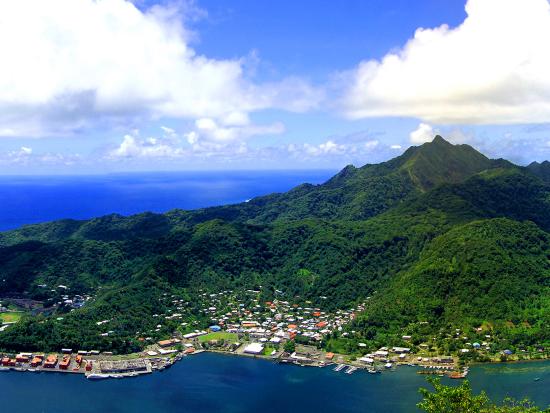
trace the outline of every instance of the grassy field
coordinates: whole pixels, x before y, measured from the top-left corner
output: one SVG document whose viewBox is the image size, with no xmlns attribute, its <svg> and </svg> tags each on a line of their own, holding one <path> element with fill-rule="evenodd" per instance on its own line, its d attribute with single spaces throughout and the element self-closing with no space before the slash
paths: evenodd
<svg viewBox="0 0 550 413">
<path fill-rule="evenodd" d="M 221 332 L 213 332 L 199 337 L 199 341 L 202 342 L 206 342 L 212 340 L 223 340 L 231 342 L 237 342 L 238 338 L 237 334 L 233 333 Z"/>
<path fill-rule="evenodd" d="M 24 313 L 18 312 L 6 312 L 4 313 L 0 313 L 0 320 L 3 322 L 15 322 L 19 321 L 23 314 Z"/>
<path fill-rule="evenodd" d="M 276 350 L 275 347 L 269 346 L 265 346 L 263 354 L 266 356 L 270 356 L 274 349 L 275 350 Z"/>
</svg>

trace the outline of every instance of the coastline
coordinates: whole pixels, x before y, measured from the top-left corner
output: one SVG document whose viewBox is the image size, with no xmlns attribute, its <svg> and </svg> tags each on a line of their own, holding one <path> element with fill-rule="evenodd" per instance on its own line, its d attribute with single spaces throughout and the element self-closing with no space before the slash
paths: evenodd
<svg viewBox="0 0 550 413">
<path fill-rule="evenodd" d="M 465 378 L 470 367 L 480 367 L 484 365 L 499 365 L 544 362 L 548 362 L 549 358 L 522 360 L 479 362 L 470 363 L 461 369 L 455 364 L 444 369 L 435 366 L 408 362 L 393 362 L 391 368 L 379 368 L 380 362 L 374 371 L 372 366 L 362 365 L 356 361 L 309 363 L 304 363 L 284 357 L 282 352 L 276 355 L 250 354 L 242 352 L 232 352 L 209 349 L 199 349 L 191 353 L 179 352 L 173 353 L 168 357 L 132 357 L 137 354 L 141 356 L 141 352 L 123 356 L 127 357 L 114 356 L 107 358 L 91 358 L 83 360 L 83 366 L 77 369 L 61 369 L 58 365 L 54 368 L 34 367 L 23 365 L 0 367 L 0 372 L 40 373 L 83 374 L 88 380 L 101 379 L 115 379 L 135 377 L 146 374 L 152 374 L 168 368 L 186 357 L 208 352 L 228 356 L 238 356 L 269 361 L 280 364 L 287 364 L 302 367 L 311 367 L 324 368 L 336 366 L 336 371 L 344 371 L 349 374 L 359 370 L 366 370 L 372 373 L 390 372 L 402 366 L 416 367 L 418 374 L 431 374 L 456 378 Z M 116 370 L 106 372 L 101 370 L 102 363 L 107 363 Z M 141 367 L 143 363 L 144 369 L 128 368 L 128 364 Z M 86 370 L 85 363 L 89 363 L 95 367 L 90 370 Z M 462 371 L 462 375 L 454 377 L 448 373 L 457 373 Z M 116 371 L 117 367 L 121 371 Z"/>
</svg>

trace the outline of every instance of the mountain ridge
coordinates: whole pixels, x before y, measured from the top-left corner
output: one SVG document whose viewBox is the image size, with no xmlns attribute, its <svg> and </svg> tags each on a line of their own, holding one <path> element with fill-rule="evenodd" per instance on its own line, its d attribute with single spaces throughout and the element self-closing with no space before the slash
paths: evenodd
<svg viewBox="0 0 550 413">
<path fill-rule="evenodd" d="M 400 156 L 379 164 L 367 164 L 358 168 L 352 165 L 347 166 L 323 184 L 314 185 L 302 184 L 285 193 L 271 194 L 254 198 L 245 203 L 189 211 L 175 210 L 165 214 L 144 213 L 136 215 L 140 227 L 159 225 L 163 220 L 160 216 L 182 220 L 194 224 L 216 218 L 227 220 L 264 224 L 279 220 L 286 220 L 310 218 L 364 220 L 381 213 L 405 200 L 418 195 L 441 184 L 460 182 L 473 175 L 487 169 L 502 167 L 503 160 L 490 160 L 469 145 L 453 145 L 437 135 L 433 141 L 409 148 Z M 80 221 L 72 220 L 59 220 L 59 228 L 55 229 L 62 238 L 72 231 L 76 235 L 84 230 L 87 223 L 95 223 L 101 226 L 103 221 L 112 222 L 123 226 L 125 219 L 117 214 L 112 214 L 103 217 Z M 26 226 L 18 230 L 24 239 L 27 233 L 32 240 L 32 226 Z M 507 167 L 513 168 L 518 166 L 508 163 Z M 151 231 L 151 236 L 159 235 L 156 231 Z M 1 245 L 4 237 L 0 236 Z M 167 221 L 162 225 L 170 225 Z"/>
<path fill-rule="evenodd" d="M 367 310 L 358 316 L 350 338 L 332 337 L 325 343 L 328 349 L 344 340 L 360 340 L 374 347 L 390 341 L 401 345 L 397 337 L 410 331 L 417 322 L 429 318 L 431 328 L 426 334 L 434 334 L 445 326 L 497 326 L 502 337 L 530 345 L 550 341 L 550 270 L 549 266 L 550 194 L 549 184 L 530 170 L 502 160 L 490 160 L 468 145 L 453 145 L 438 137 L 433 142 L 409 149 L 400 156 L 378 165 L 348 166 L 322 185 L 301 185 L 283 194 L 270 194 L 245 203 L 190 211 L 175 210 L 162 214 L 144 213 L 127 217 L 114 214 L 85 221 L 66 220 L 29 226 L 0 234 L 0 295 L 9 293 L 55 304 L 59 293 L 39 287 L 63 285 L 75 293 L 95 296 L 88 306 L 65 314 L 60 308 L 49 317 L 30 318 L 0 333 L 0 348 L 53 350 L 63 345 L 127 352 L 142 348 L 134 332 L 157 324 L 153 315 L 160 311 L 146 301 L 176 291 L 191 298 L 200 292 L 263 287 L 265 300 L 275 299 L 275 291 L 283 290 L 287 297 L 300 297 L 326 309 L 343 309 L 371 296 Z M 100 337 L 96 321 L 115 317 L 121 323 L 118 333 L 107 339 Z M 191 319 L 205 324 L 211 321 L 190 313 Z M 64 327 L 54 321 L 59 313 L 67 320 Z M 515 326 L 525 321 L 532 327 L 519 331 Z M 490 289 L 491 282 L 512 287 Z M 149 333 L 160 339 L 166 331 Z M 484 317 L 483 307 L 491 308 Z M 506 294 L 514 290 L 513 300 Z"/>
</svg>

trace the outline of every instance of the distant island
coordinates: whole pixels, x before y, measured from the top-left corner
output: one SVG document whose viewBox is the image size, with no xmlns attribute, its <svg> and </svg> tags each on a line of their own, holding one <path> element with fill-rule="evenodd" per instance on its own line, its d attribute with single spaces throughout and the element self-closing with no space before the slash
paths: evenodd
<svg viewBox="0 0 550 413">
<path fill-rule="evenodd" d="M 304 365 L 333 365 L 352 373 L 354 368 L 365 368 L 374 373 L 403 364 L 423 365 L 427 373 L 464 377 L 469 362 L 545 359 L 550 355 L 550 162 L 521 167 L 502 159 L 492 161 L 468 145 L 453 145 L 437 135 L 433 142 L 410 148 L 402 155 L 385 163 L 357 168 L 350 165 L 322 185 L 303 184 L 285 193 L 257 197 L 244 203 L 190 211 L 174 210 L 164 214 L 145 213 L 128 217 L 111 215 L 83 221 L 65 220 L 27 226 L 0 234 L 0 351 L 3 368 L 64 370 L 97 375 L 140 374 L 163 368 L 182 357 L 205 350 L 227 352 Z"/>
</svg>

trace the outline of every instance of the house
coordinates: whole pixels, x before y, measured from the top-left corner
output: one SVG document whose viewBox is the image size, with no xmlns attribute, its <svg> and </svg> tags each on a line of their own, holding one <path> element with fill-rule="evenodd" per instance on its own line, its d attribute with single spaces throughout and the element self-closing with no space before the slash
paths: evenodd
<svg viewBox="0 0 550 413">
<path fill-rule="evenodd" d="M 328 360 L 333 360 L 334 356 L 335 356 L 334 353 L 330 352 L 329 352 L 325 354 L 325 358 Z"/>
<path fill-rule="evenodd" d="M 69 356 L 64 356 L 62 360 L 59 365 L 59 368 L 63 370 L 67 370 L 69 366 L 71 361 L 71 357 Z"/>
<path fill-rule="evenodd" d="M 184 339 L 190 339 L 204 335 L 208 334 L 207 333 L 206 331 L 194 331 L 196 332 L 188 333 L 184 335 L 183 336 Z"/>
<path fill-rule="evenodd" d="M 43 367 L 46 368 L 53 368 L 57 365 L 58 359 L 57 355 L 53 354 L 49 355 L 48 355 L 45 362 L 44 363 Z"/>
<path fill-rule="evenodd" d="M 22 363 L 28 363 L 30 360 L 29 356 L 25 354 L 18 354 L 16 357 L 16 361 Z"/>
<path fill-rule="evenodd" d="M 181 341 L 178 339 L 170 339 L 166 340 L 162 340 L 157 343 L 160 347 L 169 347 L 177 344 Z"/>
<path fill-rule="evenodd" d="M 32 360 L 31 363 L 31 367 L 37 367 L 41 365 L 43 358 L 35 356 Z"/>
<path fill-rule="evenodd" d="M 410 348 L 400 347 L 393 347 L 392 350 L 394 353 L 399 354 L 405 354 L 410 352 Z"/>
<path fill-rule="evenodd" d="M 257 355 L 263 353 L 264 347 L 264 345 L 260 343 L 252 343 L 245 347 L 244 352 L 245 353 L 249 354 L 253 354 Z"/>
<path fill-rule="evenodd" d="M 369 364 L 373 364 L 374 363 L 374 359 L 370 357 L 362 357 L 357 360 L 363 363 Z"/>
</svg>

